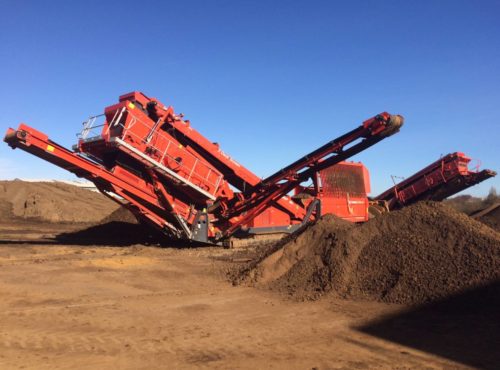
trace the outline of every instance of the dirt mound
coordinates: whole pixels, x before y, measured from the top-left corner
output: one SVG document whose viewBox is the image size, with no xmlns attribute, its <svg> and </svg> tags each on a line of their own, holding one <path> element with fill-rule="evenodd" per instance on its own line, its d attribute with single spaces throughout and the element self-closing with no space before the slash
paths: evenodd
<svg viewBox="0 0 500 370">
<path fill-rule="evenodd" d="M 500 206 L 498 203 L 488 208 L 484 210 L 483 209 L 484 214 L 483 214 L 479 217 L 477 219 L 485 224 L 498 231 L 500 231 Z"/>
<path fill-rule="evenodd" d="M 500 277 L 500 234 L 488 227 L 441 203 L 424 202 L 416 204 L 399 211 L 386 214 L 359 226 L 349 224 L 332 216 L 324 217 L 281 248 L 261 260 L 244 273 L 244 281 L 282 291 L 300 299 L 314 299 L 328 292 L 343 297 L 401 303 L 412 303 L 427 302 Z"/>
<path fill-rule="evenodd" d="M 102 194 L 59 182 L 27 182 L 15 180 L 13 181 L 0 181 L 0 219 L 30 219 L 51 222 L 79 222 L 83 223 L 98 222 L 117 209 L 117 205 Z"/>
<path fill-rule="evenodd" d="M 138 222 L 136 218 L 129 210 L 124 207 L 120 207 L 106 217 L 100 222 L 103 224 L 113 222 L 121 222 L 133 224 L 138 224 Z"/>
</svg>

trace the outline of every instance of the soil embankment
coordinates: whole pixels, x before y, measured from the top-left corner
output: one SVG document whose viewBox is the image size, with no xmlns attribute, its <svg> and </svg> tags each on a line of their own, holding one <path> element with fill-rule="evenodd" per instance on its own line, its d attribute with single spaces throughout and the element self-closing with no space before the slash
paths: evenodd
<svg viewBox="0 0 500 370">
<path fill-rule="evenodd" d="M 362 225 L 353 225 L 332 216 L 326 216 L 266 257 L 255 262 L 239 276 L 239 280 L 286 293 L 298 299 L 315 299 L 328 293 L 345 298 L 350 298 L 409 304 L 433 301 L 468 288 L 482 285 L 500 278 L 500 233 L 441 203 L 421 202 L 405 209 L 383 215 Z"/>
<path fill-rule="evenodd" d="M 80 188 L 76 186 L 58 182 L 26 182 L 18 180 L 12 181 L 0 181 L 0 219 L 8 220 L 12 219 L 31 220 L 58 223 L 94 223 L 99 222 L 119 207 L 116 203 L 99 193 Z"/>
</svg>

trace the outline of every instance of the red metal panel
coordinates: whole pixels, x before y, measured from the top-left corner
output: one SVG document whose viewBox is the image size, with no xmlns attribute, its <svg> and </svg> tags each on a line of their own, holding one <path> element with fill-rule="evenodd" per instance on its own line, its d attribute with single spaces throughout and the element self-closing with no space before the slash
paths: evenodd
<svg viewBox="0 0 500 370">
<path fill-rule="evenodd" d="M 324 195 L 321 198 L 322 214 L 333 214 L 348 221 L 355 222 L 363 222 L 368 220 L 368 201 L 367 197 L 352 197 L 347 194 L 344 196 L 328 196 Z"/>
</svg>

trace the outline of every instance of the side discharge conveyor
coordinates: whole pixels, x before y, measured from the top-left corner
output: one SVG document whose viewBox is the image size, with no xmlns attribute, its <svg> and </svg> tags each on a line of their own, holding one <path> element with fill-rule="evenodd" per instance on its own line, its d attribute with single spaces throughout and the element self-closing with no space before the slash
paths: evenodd
<svg viewBox="0 0 500 370">
<path fill-rule="evenodd" d="M 471 158 L 460 152 L 456 152 L 447 155 L 421 170 L 375 197 L 374 201 L 384 203 L 388 210 L 395 210 L 422 200 L 440 201 L 459 192 L 477 184 L 496 175 L 496 172 L 488 169 L 482 170 L 472 170 L 468 168 Z"/>
</svg>

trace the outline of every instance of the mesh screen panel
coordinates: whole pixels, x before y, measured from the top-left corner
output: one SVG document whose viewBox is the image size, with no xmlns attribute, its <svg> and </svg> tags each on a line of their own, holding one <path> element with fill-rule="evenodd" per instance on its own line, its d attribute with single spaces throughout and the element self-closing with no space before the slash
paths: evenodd
<svg viewBox="0 0 500 370">
<path fill-rule="evenodd" d="M 350 196 L 357 197 L 361 197 L 366 196 L 364 184 L 363 169 L 361 166 L 356 166 L 345 164 L 338 164 L 320 172 L 320 176 L 324 194 L 327 195 L 337 197 L 344 197 L 348 192 Z"/>
</svg>

